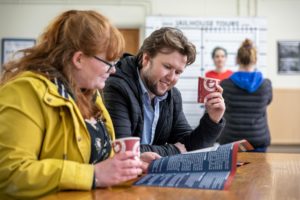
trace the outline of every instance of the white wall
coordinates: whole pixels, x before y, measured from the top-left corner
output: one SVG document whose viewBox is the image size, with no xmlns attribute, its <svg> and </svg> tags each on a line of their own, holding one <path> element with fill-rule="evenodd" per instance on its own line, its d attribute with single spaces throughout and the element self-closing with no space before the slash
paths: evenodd
<svg viewBox="0 0 300 200">
<path fill-rule="evenodd" d="M 257 16 L 266 17 L 268 21 L 268 48 L 267 52 L 268 60 L 268 65 L 267 76 L 272 80 L 274 88 L 300 88 L 300 75 L 277 75 L 277 40 L 300 40 L 300 0 L 176 0 L 96 0 L 42 0 L 0 0 L 0 38 L 6 37 L 35 38 L 39 35 L 50 20 L 63 10 L 72 9 L 90 9 L 97 10 L 110 18 L 113 23 L 119 27 L 125 28 L 141 28 L 141 33 L 143 34 L 145 18 L 148 15 L 194 16 L 205 17 L 216 17 Z"/>
<path fill-rule="evenodd" d="M 300 41 L 300 0 L 260 0 L 258 6 L 258 15 L 260 16 L 267 17 L 268 21 L 268 53 L 267 62 L 269 66 L 268 75 L 271 79 L 275 88 L 300 88 L 300 75 L 277 75 L 277 68 L 278 65 L 277 60 L 277 40 L 293 40 Z"/>
</svg>

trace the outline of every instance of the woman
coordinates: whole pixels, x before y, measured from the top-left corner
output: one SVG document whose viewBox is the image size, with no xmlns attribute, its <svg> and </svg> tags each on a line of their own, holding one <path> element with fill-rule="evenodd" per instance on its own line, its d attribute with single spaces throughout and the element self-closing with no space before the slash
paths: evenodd
<svg viewBox="0 0 300 200">
<path fill-rule="evenodd" d="M 262 73 L 254 68 L 257 60 L 257 52 L 252 42 L 247 38 L 242 44 L 238 51 L 237 58 L 237 63 L 239 67 L 238 71 L 232 75 L 229 79 L 224 80 L 220 83 L 224 90 L 223 95 L 226 105 L 225 117 L 226 121 L 225 127 L 219 139 L 221 144 L 243 139 L 247 139 L 254 147 L 256 152 L 265 152 L 270 142 L 270 135 L 267 120 L 267 112 L 266 110 L 272 99 L 272 90 L 271 81 L 268 79 L 264 79 Z"/>
<path fill-rule="evenodd" d="M 131 159 L 135 156 L 131 151 L 112 156 L 111 140 L 115 137 L 111 119 L 103 103 L 98 91 L 103 89 L 106 80 L 115 70 L 113 62 L 123 53 L 124 41 L 119 31 L 111 25 L 107 18 L 94 11 L 80 11 L 72 10 L 63 13 L 54 20 L 41 36 L 37 45 L 23 51 L 25 56 L 18 61 L 13 61 L 5 65 L 1 81 L 0 94 L 0 197 L 6 198 L 36 198 L 43 195 L 61 190 L 88 190 L 92 188 L 111 186 L 135 178 L 142 173 L 142 162 Z"/>
<path fill-rule="evenodd" d="M 207 72 L 205 75 L 205 76 L 209 78 L 213 78 L 221 80 L 226 79 L 231 76 L 233 72 L 230 70 L 226 70 L 225 67 L 226 62 L 227 58 L 227 50 L 221 47 L 215 47 L 212 53 L 212 57 L 215 67 L 215 69 Z"/>
</svg>

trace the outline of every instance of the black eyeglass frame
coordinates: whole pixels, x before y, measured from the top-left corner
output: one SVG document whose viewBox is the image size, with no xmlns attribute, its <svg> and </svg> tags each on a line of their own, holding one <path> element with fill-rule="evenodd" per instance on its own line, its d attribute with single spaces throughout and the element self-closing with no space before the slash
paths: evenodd
<svg viewBox="0 0 300 200">
<path fill-rule="evenodd" d="M 100 58 L 96 56 L 93 56 L 95 59 L 99 61 L 104 63 L 105 64 L 109 66 L 108 70 L 107 71 L 108 74 L 112 68 L 115 67 L 116 63 L 112 64 L 107 61 Z"/>
</svg>

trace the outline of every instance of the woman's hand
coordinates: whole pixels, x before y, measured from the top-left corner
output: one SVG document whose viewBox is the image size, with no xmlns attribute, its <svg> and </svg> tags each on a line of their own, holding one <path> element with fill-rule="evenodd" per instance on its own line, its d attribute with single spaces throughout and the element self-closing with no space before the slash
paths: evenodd
<svg viewBox="0 0 300 200">
<path fill-rule="evenodd" d="M 95 165 L 95 169 L 96 187 L 106 187 L 115 185 L 138 177 L 138 175 L 142 174 L 142 162 L 139 160 L 135 160 L 134 158 L 136 155 L 132 152 L 126 151 L 128 152 L 120 153 L 116 154 L 113 158 L 109 158 Z"/>
<path fill-rule="evenodd" d="M 222 96 L 223 89 L 221 86 L 217 85 L 217 92 L 214 92 L 209 94 L 205 97 L 206 99 L 205 106 L 208 114 L 211 120 L 216 123 L 219 123 L 223 116 L 225 111 L 225 105 L 224 100 Z"/>
<path fill-rule="evenodd" d="M 154 152 L 145 152 L 141 154 L 140 158 L 142 162 L 142 167 L 143 173 L 147 173 L 149 165 L 152 161 L 158 159 L 162 157 L 158 154 Z"/>
</svg>

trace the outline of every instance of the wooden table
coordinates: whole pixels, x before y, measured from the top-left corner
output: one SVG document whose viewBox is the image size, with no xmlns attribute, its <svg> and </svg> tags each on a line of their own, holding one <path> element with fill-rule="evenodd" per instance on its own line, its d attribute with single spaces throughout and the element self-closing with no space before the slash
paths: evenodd
<svg viewBox="0 0 300 200">
<path fill-rule="evenodd" d="M 190 189 L 164 188 L 154 187 L 138 187 L 134 186 L 120 187 L 116 187 L 105 189 L 99 189 L 91 191 L 81 192 L 72 191 L 70 192 L 62 192 L 52 195 L 44 197 L 43 200 L 181 200 L 216 199 L 228 199 L 232 200 L 239 199 L 249 199 L 253 200 L 266 199 L 300 199 L 300 154 L 255 153 L 239 153 L 238 158 L 239 161 L 249 161 L 250 163 L 243 166 L 239 167 L 229 190 L 225 191 Z"/>
</svg>

